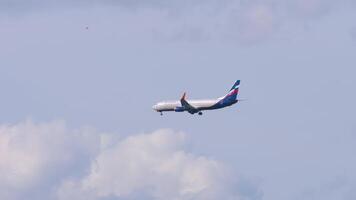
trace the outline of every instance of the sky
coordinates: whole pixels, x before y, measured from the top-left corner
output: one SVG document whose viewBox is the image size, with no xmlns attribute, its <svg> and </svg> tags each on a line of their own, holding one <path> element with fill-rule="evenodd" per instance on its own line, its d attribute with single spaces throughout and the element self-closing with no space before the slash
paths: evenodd
<svg viewBox="0 0 356 200">
<path fill-rule="evenodd" d="M 1 93 L 0 116 L 0 198 L 11 200 L 33 199 L 154 200 L 213 200 L 217 199 L 240 200 L 347 200 L 356 198 L 356 160 L 354 154 L 356 148 L 354 114 L 356 110 L 355 78 L 356 50 L 356 2 L 352 0 L 331 1 L 327 0 L 221 0 L 171 1 L 153 0 L 107 0 L 51 1 L 0 0 L 0 89 Z M 201 116 L 184 113 L 166 113 L 162 116 L 152 110 L 152 105 L 159 101 L 177 99 L 186 91 L 188 99 L 211 98 L 223 96 L 237 79 L 241 80 L 240 97 L 246 100 L 226 109 L 206 112 Z"/>
</svg>

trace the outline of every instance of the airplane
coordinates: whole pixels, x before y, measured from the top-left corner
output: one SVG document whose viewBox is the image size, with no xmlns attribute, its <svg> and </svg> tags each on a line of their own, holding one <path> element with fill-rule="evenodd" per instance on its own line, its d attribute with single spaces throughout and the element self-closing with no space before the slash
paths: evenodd
<svg viewBox="0 0 356 200">
<path fill-rule="evenodd" d="M 228 93 L 224 96 L 217 99 L 205 100 L 191 100 L 187 101 L 186 98 L 186 93 L 184 93 L 180 100 L 181 101 L 160 102 L 156 104 L 152 107 L 154 111 L 160 112 L 161 115 L 163 115 L 163 112 L 168 111 L 182 112 L 186 111 L 191 114 L 193 114 L 197 113 L 200 115 L 204 114 L 201 112 L 205 110 L 210 110 L 219 109 L 230 106 L 238 102 L 239 101 L 238 96 L 239 88 L 240 84 L 240 80 L 237 80 Z"/>
</svg>

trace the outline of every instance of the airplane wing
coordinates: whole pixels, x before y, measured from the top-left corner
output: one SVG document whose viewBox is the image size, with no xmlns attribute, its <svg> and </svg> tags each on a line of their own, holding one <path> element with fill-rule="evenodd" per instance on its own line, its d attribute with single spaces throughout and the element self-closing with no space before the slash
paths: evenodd
<svg viewBox="0 0 356 200">
<path fill-rule="evenodd" d="M 184 93 L 180 101 L 181 101 L 182 106 L 191 114 L 193 114 L 198 112 L 200 111 L 188 103 L 185 99 L 186 95 L 186 93 Z"/>
</svg>

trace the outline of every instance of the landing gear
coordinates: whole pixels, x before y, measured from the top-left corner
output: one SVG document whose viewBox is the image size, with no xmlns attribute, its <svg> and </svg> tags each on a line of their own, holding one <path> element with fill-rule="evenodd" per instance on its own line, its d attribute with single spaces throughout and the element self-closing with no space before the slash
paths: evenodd
<svg viewBox="0 0 356 200">
<path fill-rule="evenodd" d="M 198 112 L 198 115 L 202 115 L 203 113 L 202 112 Z"/>
<path fill-rule="evenodd" d="M 160 112 L 160 115 L 163 116 L 163 112 Z"/>
</svg>

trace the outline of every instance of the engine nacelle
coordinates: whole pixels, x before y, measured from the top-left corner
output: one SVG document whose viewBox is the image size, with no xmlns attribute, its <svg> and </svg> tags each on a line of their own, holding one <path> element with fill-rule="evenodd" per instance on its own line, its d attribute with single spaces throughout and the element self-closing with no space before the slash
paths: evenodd
<svg viewBox="0 0 356 200">
<path fill-rule="evenodd" d="M 184 112 L 185 111 L 184 107 L 177 107 L 173 110 L 176 112 Z"/>
</svg>

